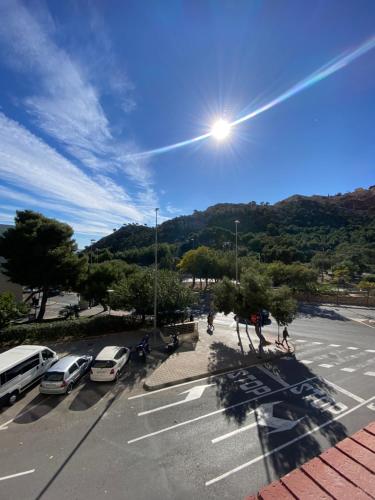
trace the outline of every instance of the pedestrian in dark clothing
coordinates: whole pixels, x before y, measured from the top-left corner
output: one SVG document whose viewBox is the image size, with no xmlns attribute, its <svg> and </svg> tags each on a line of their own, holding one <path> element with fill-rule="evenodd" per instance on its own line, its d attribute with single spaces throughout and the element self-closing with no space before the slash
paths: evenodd
<svg viewBox="0 0 375 500">
<path fill-rule="evenodd" d="M 194 317 L 193 314 L 190 314 L 190 322 L 193 322 L 194 321 Z"/>
<path fill-rule="evenodd" d="M 288 348 L 289 350 L 290 348 L 290 347 L 288 343 L 288 337 L 290 337 L 289 333 L 288 332 L 287 327 L 285 327 L 283 331 L 283 339 L 282 344 L 283 346 L 285 341 Z"/>
</svg>

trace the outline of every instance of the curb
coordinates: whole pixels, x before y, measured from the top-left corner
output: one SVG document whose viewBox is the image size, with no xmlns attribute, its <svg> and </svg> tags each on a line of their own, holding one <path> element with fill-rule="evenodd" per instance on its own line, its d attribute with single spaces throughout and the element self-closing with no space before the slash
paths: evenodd
<svg viewBox="0 0 375 500">
<path fill-rule="evenodd" d="M 236 366 L 229 366 L 212 371 L 202 372 L 193 376 L 187 377 L 182 378 L 167 382 L 155 385 L 149 385 L 146 380 L 143 385 L 144 389 L 151 392 L 157 390 L 167 387 L 169 387 L 183 383 L 192 381 L 232 371 L 239 369 L 247 368 L 261 364 L 268 361 L 290 355 L 294 355 L 294 350 L 293 353 L 280 351 L 278 354 L 271 356 L 266 356 L 262 358 L 251 363 L 247 363 L 242 365 Z"/>
</svg>

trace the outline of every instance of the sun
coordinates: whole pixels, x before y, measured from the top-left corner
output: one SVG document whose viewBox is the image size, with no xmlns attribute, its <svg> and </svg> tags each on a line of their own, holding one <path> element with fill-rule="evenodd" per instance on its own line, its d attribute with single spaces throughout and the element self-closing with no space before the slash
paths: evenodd
<svg viewBox="0 0 375 500">
<path fill-rule="evenodd" d="M 230 123 L 223 119 L 218 119 L 213 125 L 211 129 L 211 134 L 216 140 L 221 141 L 227 138 L 230 133 L 231 126 Z"/>
</svg>

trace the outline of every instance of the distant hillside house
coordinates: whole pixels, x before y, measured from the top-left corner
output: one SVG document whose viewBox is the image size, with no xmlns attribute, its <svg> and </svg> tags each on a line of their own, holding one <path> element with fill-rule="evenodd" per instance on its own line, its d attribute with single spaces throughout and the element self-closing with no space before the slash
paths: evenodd
<svg viewBox="0 0 375 500">
<path fill-rule="evenodd" d="M 23 296 L 22 295 L 23 290 L 21 285 L 11 282 L 6 275 L 2 272 L 1 265 L 6 260 L 0 256 L 0 293 L 7 292 L 12 292 L 14 295 L 17 301 L 22 301 Z M 6 230 L 13 226 L 0 224 L 0 238 Z"/>
</svg>

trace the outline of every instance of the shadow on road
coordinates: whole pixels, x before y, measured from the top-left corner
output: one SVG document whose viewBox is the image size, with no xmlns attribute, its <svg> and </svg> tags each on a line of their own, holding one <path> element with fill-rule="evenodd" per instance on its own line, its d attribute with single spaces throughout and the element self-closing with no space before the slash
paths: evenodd
<svg viewBox="0 0 375 500">
<path fill-rule="evenodd" d="M 23 408 L 17 415 L 13 421 L 17 424 L 27 424 L 35 422 L 44 417 L 59 405 L 63 400 L 67 396 L 63 395 L 53 395 L 49 396 L 41 394 L 39 394 L 25 406 Z"/>
<path fill-rule="evenodd" d="M 281 377 L 283 385 L 276 386 L 270 395 L 258 385 L 255 377 L 251 378 L 256 371 L 253 367 L 220 377 L 215 377 L 210 381 L 216 384 L 217 406 L 226 408 L 224 414 L 228 420 L 236 423 L 241 428 L 250 414 L 254 414 L 257 423 L 258 437 L 264 457 L 264 463 L 269 481 L 273 480 L 268 468 L 273 469 L 277 475 L 281 476 L 294 469 L 313 457 L 321 453 L 321 437 L 326 438 L 331 446 L 347 436 L 346 428 L 341 422 L 331 420 L 345 410 L 335 402 L 336 390 L 303 364 L 290 355 L 289 359 L 281 358 L 273 363 L 265 362 L 262 367 L 272 371 L 273 377 Z M 215 365 L 220 367 L 221 359 L 230 355 L 235 358 L 242 357 L 236 350 L 216 343 L 214 355 L 211 360 L 213 369 Z M 278 430 L 278 423 L 292 424 L 290 428 Z M 301 381 L 306 381 L 294 387 L 289 386 Z M 242 435 L 246 440 L 246 432 Z M 284 444 L 291 441 L 289 445 Z"/>
<path fill-rule="evenodd" d="M 305 303 L 299 305 L 298 314 L 299 317 L 312 318 L 320 317 L 321 318 L 334 320 L 339 321 L 346 321 L 344 322 L 351 321 L 333 310 L 324 308 L 325 307 L 315 304 L 309 304 Z"/>
</svg>

